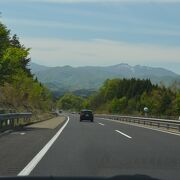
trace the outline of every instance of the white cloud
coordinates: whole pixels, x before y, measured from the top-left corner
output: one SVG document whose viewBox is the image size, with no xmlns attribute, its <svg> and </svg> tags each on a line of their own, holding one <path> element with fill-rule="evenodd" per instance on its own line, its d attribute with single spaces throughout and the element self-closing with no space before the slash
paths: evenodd
<svg viewBox="0 0 180 180">
<path fill-rule="evenodd" d="M 44 2 L 55 3 L 105 3 L 103 2 L 108 3 L 112 3 L 116 2 L 119 3 L 117 2 L 123 3 L 136 2 L 134 3 L 141 2 L 139 3 L 150 2 L 180 2 L 179 0 L 43 0 Z M 39 1 L 37 0 L 30 0 L 33 1 Z"/>
<path fill-rule="evenodd" d="M 105 65 L 114 64 L 122 62 L 126 62 L 132 64 L 150 64 L 158 59 L 158 63 L 167 63 L 172 61 L 178 63 L 180 62 L 180 47 L 167 47 L 151 45 L 141 44 L 132 44 L 123 42 L 104 40 L 99 39 L 86 41 L 74 40 L 55 39 L 41 38 L 25 38 L 21 40 L 26 46 L 32 48 L 31 53 L 32 60 L 37 60 L 38 63 L 52 66 L 63 65 Z"/>
<path fill-rule="evenodd" d="M 180 28 L 180 26 L 179 25 L 173 26 L 170 30 L 168 29 L 164 29 L 160 28 L 158 29 L 150 28 L 142 27 L 144 28 L 139 27 L 132 29 L 126 28 L 120 27 L 122 28 L 117 28 L 106 26 L 97 26 L 81 24 L 74 23 L 60 22 L 56 21 L 38 20 L 20 19 L 16 19 L 10 18 L 12 19 L 7 18 L 3 18 L 3 22 L 4 22 L 11 25 L 13 24 L 17 26 L 18 25 L 23 27 L 26 26 L 44 28 L 44 27 L 49 28 L 53 28 L 73 29 L 89 31 L 111 32 L 119 32 L 119 33 L 123 32 L 135 34 L 155 35 L 164 36 L 180 36 L 180 32 L 177 30 L 175 30 Z M 174 30 L 171 29 L 174 28 Z"/>
<path fill-rule="evenodd" d="M 23 18 L 19 19 L 7 18 L 3 18 L 3 22 L 5 22 L 7 24 L 13 24 L 17 26 L 17 25 L 22 26 L 41 27 L 40 28 L 46 27 L 47 28 L 55 28 L 72 29 L 84 30 L 93 31 L 105 31 L 109 32 L 110 31 L 116 32 L 120 31 L 116 29 L 115 28 L 99 26 L 100 27 L 95 26 L 85 25 L 74 23 L 60 22 L 56 21 L 38 20 L 22 19 Z"/>
<path fill-rule="evenodd" d="M 150 3 L 148 2 L 153 3 L 151 2 L 156 3 L 175 3 L 180 2 L 180 0 L 44 0 L 44 2 L 55 3 Z M 31 0 L 34 1 L 39 1 L 37 0 Z"/>
</svg>

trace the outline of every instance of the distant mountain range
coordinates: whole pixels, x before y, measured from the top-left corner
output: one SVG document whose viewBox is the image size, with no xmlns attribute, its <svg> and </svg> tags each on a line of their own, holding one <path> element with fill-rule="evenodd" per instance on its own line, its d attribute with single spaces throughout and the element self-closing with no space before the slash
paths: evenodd
<svg viewBox="0 0 180 180">
<path fill-rule="evenodd" d="M 157 68 L 145 66 L 135 65 L 137 66 L 132 66 L 123 63 L 111 66 L 93 66 L 73 67 L 69 66 L 57 67 L 48 67 L 40 65 L 33 63 L 31 63 L 30 67 L 33 74 L 37 75 L 38 80 L 47 86 L 52 91 L 57 93 L 62 94 L 67 91 L 71 91 L 80 92 L 83 94 L 87 89 L 90 94 L 90 92 L 98 89 L 103 83 L 106 79 L 119 78 L 132 78 L 132 77 L 136 78 L 145 79 L 149 78 L 152 82 L 152 83 L 156 84 L 161 82 L 166 85 L 169 85 L 175 81 L 180 82 L 180 75 L 166 69 L 162 68 Z"/>
</svg>

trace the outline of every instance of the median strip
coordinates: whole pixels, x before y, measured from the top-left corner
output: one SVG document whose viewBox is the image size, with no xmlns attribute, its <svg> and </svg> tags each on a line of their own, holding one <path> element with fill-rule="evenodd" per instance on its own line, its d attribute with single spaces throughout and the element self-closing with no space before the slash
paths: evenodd
<svg viewBox="0 0 180 180">
<path fill-rule="evenodd" d="M 44 156 L 47 152 L 57 139 L 60 135 L 68 123 L 69 121 L 69 116 L 66 122 L 54 136 L 41 150 L 27 165 L 18 175 L 19 176 L 28 176 L 40 161 Z"/>
<path fill-rule="evenodd" d="M 118 130 L 114 130 L 118 133 L 119 133 L 124 136 L 130 139 L 132 138 L 132 137 Z"/>
</svg>

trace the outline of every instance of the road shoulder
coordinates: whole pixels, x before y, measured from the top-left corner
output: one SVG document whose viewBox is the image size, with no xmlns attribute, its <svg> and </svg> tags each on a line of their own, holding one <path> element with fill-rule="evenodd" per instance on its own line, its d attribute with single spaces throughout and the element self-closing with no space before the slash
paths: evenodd
<svg viewBox="0 0 180 180">
<path fill-rule="evenodd" d="M 56 117 L 56 118 L 24 127 L 23 129 L 16 131 L 12 131 L 12 132 L 1 137 L 0 138 L 0 160 L 1 158 L 0 165 L 0 176 L 12 176 L 17 175 L 42 148 L 56 133 L 63 125 L 66 121 L 66 117 Z"/>
</svg>

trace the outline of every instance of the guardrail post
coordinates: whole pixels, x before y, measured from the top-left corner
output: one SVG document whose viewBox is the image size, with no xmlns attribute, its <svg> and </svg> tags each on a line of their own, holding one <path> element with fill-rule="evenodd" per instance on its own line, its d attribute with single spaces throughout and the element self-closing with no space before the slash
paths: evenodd
<svg viewBox="0 0 180 180">
<path fill-rule="evenodd" d="M 6 114 L 0 114 L 0 131 L 2 131 L 8 129 L 13 128 L 17 126 L 20 126 L 21 122 L 19 121 L 22 120 L 22 126 L 27 123 L 28 123 L 27 121 L 31 118 L 32 114 L 33 113 L 10 113 Z"/>
<path fill-rule="evenodd" d="M 5 120 L 5 125 L 7 128 L 8 124 L 8 120 Z"/>
<path fill-rule="evenodd" d="M 0 129 L 2 129 L 3 121 L 0 121 Z"/>
<path fill-rule="evenodd" d="M 19 126 L 19 118 L 17 118 L 17 126 Z"/>
<path fill-rule="evenodd" d="M 14 128 L 14 119 L 12 119 L 11 118 L 10 123 L 11 128 Z"/>
<path fill-rule="evenodd" d="M 27 120 L 27 117 L 24 117 L 23 121 L 23 125 L 24 127 L 24 122 L 28 121 Z"/>
</svg>

